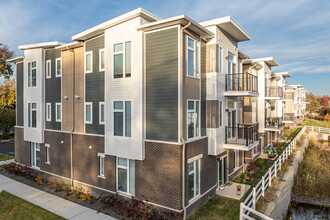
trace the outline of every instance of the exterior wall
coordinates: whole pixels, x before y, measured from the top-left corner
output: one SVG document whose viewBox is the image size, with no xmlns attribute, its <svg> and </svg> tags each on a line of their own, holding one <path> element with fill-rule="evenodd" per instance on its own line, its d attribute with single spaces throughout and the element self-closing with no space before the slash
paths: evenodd
<svg viewBox="0 0 330 220">
<path fill-rule="evenodd" d="M 24 165 L 31 166 L 31 151 L 30 142 L 24 141 L 24 128 L 22 127 L 15 127 L 15 161 L 19 163 Z"/>
<path fill-rule="evenodd" d="M 243 155 L 243 151 L 239 151 L 239 155 L 238 159 L 239 163 L 239 168 L 238 166 L 235 170 L 235 154 L 234 150 L 231 150 L 231 149 L 227 151 L 228 153 L 228 176 L 230 180 L 231 180 L 237 176 L 242 170 L 243 160 L 242 162 Z"/>
<path fill-rule="evenodd" d="M 207 128 L 218 128 L 219 126 L 219 101 L 217 100 L 207 100 Z"/>
<path fill-rule="evenodd" d="M 24 67 L 24 63 L 22 62 L 16 64 L 16 125 L 19 126 L 24 126 L 24 86 L 24 73 L 23 69 Z"/>
<path fill-rule="evenodd" d="M 28 73 L 28 63 L 36 61 L 37 70 L 36 77 L 36 87 L 28 87 L 28 78 L 27 74 L 24 74 L 24 116 L 28 116 L 28 102 L 37 102 L 37 121 L 36 128 L 28 128 L 28 117 L 24 117 L 24 140 L 27 141 L 39 143 L 43 143 L 44 141 L 43 131 L 45 126 L 45 114 L 44 112 L 45 108 L 44 97 L 45 99 L 44 86 L 44 80 L 45 76 L 44 71 L 45 67 L 44 62 L 44 53 L 43 49 L 32 49 L 24 51 L 24 73 Z"/>
<path fill-rule="evenodd" d="M 99 70 L 99 50 L 105 48 L 105 39 L 104 35 L 97 37 L 92 39 L 85 42 L 85 52 L 92 51 L 92 73 L 85 73 L 85 102 L 92 102 L 93 107 L 92 124 L 85 124 L 85 132 L 95 134 L 104 134 L 104 129 L 105 125 L 99 123 L 99 102 L 104 102 L 105 80 L 105 72 Z"/>
<path fill-rule="evenodd" d="M 142 31 L 137 31 L 137 27 L 141 25 L 141 18 L 138 17 L 118 25 L 105 31 L 105 46 L 106 50 L 105 61 L 105 112 L 109 114 L 105 114 L 105 153 L 111 155 L 127 158 L 140 160 L 144 159 L 144 145 L 143 141 L 144 133 L 144 118 L 143 99 L 144 95 L 143 88 L 144 84 L 143 65 L 144 61 L 143 56 L 143 35 Z M 131 130 L 131 138 L 113 136 L 113 101 L 119 101 L 131 101 L 131 115 L 132 119 Z M 125 42 L 127 41 L 131 41 L 131 70 L 132 74 L 131 77 L 114 79 L 113 66 L 113 45 L 117 43 Z M 164 46 L 166 49 L 168 45 L 161 43 L 157 43 L 157 46 Z M 162 127 L 166 127 L 164 124 Z"/>
<path fill-rule="evenodd" d="M 57 130 L 61 130 L 61 122 L 56 122 L 56 103 L 61 103 L 62 85 L 61 86 L 62 81 L 62 77 L 56 77 L 56 58 L 61 58 L 61 50 L 49 49 L 50 50 L 45 50 L 45 61 L 44 59 L 45 67 L 45 71 L 42 73 L 46 74 L 46 62 L 47 60 L 51 60 L 51 78 L 47 78 L 45 74 L 45 108 L 43 109 L 46 109 L 46 103 L 51 103 L 51 121 L 46 121 L 46 113 L 44 118 L 45 122 L 45 127 L 46 129 Z"/>
</svg>

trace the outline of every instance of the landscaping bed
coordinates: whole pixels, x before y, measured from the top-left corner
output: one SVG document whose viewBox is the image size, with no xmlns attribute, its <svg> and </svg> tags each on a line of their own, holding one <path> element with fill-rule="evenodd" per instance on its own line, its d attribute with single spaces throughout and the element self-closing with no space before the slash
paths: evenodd
<svg viewBox="0 0 330 220">
<path fill-rule="evenodd" d="M 92 196 L 88 193 L 84 193 L 76 189 L 73 190 L 69 185 L 61 184 L 47 180 L 42 174 L 42 173 L 28 167 L 13 163 L 0 167 L 0 174 L 8 177 L 25 184 L 39 189 L 52 194 L 87 207 L 119 219 L 181 219 L 181 213 L 170 212 L 159 209 L 143 201 L 133 197 L 129 199 L 118 195 L 119 194 L 102 193 L 97 197 Z"/>
</svg>

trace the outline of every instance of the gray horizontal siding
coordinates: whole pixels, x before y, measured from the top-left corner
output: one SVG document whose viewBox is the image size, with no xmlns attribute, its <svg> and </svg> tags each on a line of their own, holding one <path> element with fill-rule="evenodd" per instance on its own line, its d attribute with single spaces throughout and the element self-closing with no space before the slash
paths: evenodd
<svg viewBox="0 0 330 220">
<path fill-rule="evenodd" d="M 178 29 L 176 28 L 170 29 L 152 33 L 146 35 L 146 135 L 147 139 L 167 141 L 178 141 Z"/>
<path fill-rule="evenodd" d="M 16 125 L 19 126 L 24 126 L 24 90 L 23 85 L 24 85 L 23 81 L 24 81 L 23 63 L 18 63 L 16 66 L 16 84 L 17 82 L 16 91 L 16 114 L 17 116 L 16 121 Z"/>
<path fill-rule="evenodd" d="M 104 36 L 101 36 L 94 39 L 87 41 L 85 45 L 85 52 L 93 51 L 93 62 L 92 73 L 85 74 L 85 89 L 86 93 L 85 100 L 87 102 L 93 102 L 93 124 L 85 124 L 85 132 L 95 134 L 104 134 L 104 125 L 99 125 L 99 102 L 104 102 L 104 71 L 100 72 L 99 69 L 99 50 L 104 48 Z"/>
</svg>

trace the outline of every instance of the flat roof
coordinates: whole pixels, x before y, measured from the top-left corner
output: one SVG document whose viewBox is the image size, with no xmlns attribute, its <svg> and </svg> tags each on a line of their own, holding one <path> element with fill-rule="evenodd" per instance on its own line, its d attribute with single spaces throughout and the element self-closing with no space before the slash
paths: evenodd
<svg viewBox="0 0 330 220">
<path fill-rule="evenodd" d="M 266 58 L 262 58 L 252 59 L 246 62 L 264 62 L 271 66 L 279 66 L 279 63 L 272 57 L 264 57 Z"/>
<path fill-rule="evenodd" d="M 299 84 L 297 85 L 286 85 L 287 87 L 298 88 L 302 87 L 303 86 Z"/>
<path fill-rule="evenodd" d="M 110 20 L 93 27 L 75 35 L 72 38 L 73 41 L 84 40 L 88 39 L 95 36 L 102 34 L 107 29 L 114 26 L 124 22 L 132 19 L 136 17 L 141 16 L 149 20 L 154 21 L 160 20 L 160 18 L 142 8 L 138 8 L 134 10 L 114 18 Z"/>
<path fill-rule="evenodd" d="M 185 15 L 180 15 L 173 17 L 169 18 L 160 20 L 142 25 L 138 27 L 138 30 L 150 31 L 162 28 L 179 24 L 185 26 L 189 24 L 190 21 L 190 25 L 188 28 L 198 34 L 204 39 L 209 38 L 213 38 L 214 34 L 198 23 L 192 19 Z"/>
<path fill-rule="evenodd" d="M 52 42 L 47 42 L 39 43 L 24 45 L 19 46 L 18 48 L 22 50 L 30 49 L 41 48 L 50 48 L 58 46 L 65 44 L 65 43 L 57 41 L 50 41 Z"/>
<path fill-rule="evenodd" d="M 65 50 L 71 48 L 75 48 L 83 46 L 83 42 L 79 41 L 78 42 L 74 42 L 65 44 L 54 48 L 56 49 L 60 49 Z"/>
<path fill-rule="evenodd" d="M 282 75 L 284 77 L 291 77 L 291 74 L 288 72 L 279 72 L 274 74 L 278 75 Z"/>
<path fill-rule="evenodd" d="M 227 17 L 223 17 L 215 19 L 202 22 L 200 22 L 201 25 L 205 27 L 214 26 L 216 26 L 223 30 L 229 34 L 236 40 L 239 42 L 240 41 L 244 41 L 251 40 L 251 37 L 249 33 L 237 22 L 230 16 L 225 16 Z"/>
<path fill-rule="evenodd" d="M 243 59 L 249 59 L 250 57 L 243 52 L 239 50 L 238 51 L 238 58 Z"/>
<path fill-rule="evenodd" d="M 22 62 L 24 60 L 24 56 L 19 56 L 21 57 L 10 58 L 12 59 L 7 59 L 6 62 L 15 62 L 13 63 Z"/>
</svg>

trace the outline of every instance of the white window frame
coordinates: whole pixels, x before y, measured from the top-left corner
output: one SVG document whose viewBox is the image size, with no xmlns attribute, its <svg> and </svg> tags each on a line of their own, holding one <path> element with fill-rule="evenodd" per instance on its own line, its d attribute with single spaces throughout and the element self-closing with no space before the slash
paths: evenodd
<svg viewBox="0 0 330 220">
<path fill-rule="evenodd" d="M 93 71 L 93 51 L 87 51 L 89 52 L 85 52 L 84 55 L 84 69 L 85 73 L 92 73 Z M 91 69 L 89 70 L 85 69 L 87 68 L 86 56 L 90 54 L 91 56 Z"/>
<path fill-rule="evenodd" d="M 201 111 L 201 105 L 200 100 L 196 99 L 189 99 L 188 98 L 186 107 L 187 109 L 186 120 L 187 136 L 187 140 L 189 140 L 201 137 Z M 194 118 L 194 137 L 189 138 L 189 134 L 188 125 L 189 127 L 188 120 L 188 113 L 195 113 L 196 115 L 196 102 L 200 103 L 199 104 L 198 119 L 199 128 L 198 136 L 195 134 L 197 133 L 196 126 L 196 118 Z M 193 101 L 194 103 L 194 108 L 193 110 L 189 110 L 188 107 L 189 101 Z"/>
<path fill-rule="evenodd" d="M 32 141 L 30 145 L 31 149 L 30 147 L 31 151 L 31 166 L 36 169 L 40 169 L 40 167 L 36 166 L 36 152 L 39 151 L 39 159 L 41 163 L 40 156 L 40 144 L 33 142 Z M 39 145 L 39 149 L 37 149 L 37 147 L 35 146 Z M 34 154 L 32 153 L 32 150 L 34 150 Z M 33 146 L 34 144 L 34 148 Z M 34 155 L 34 157 L 32 156 Z"/>
<path fill-rule="evenodd" d="M 28 127 L 31 128 L 37 128 L 38 118 L 38 106 L 37 102 L 26 102 L 28 103 L 28 107 L 27 105 L 28 108 L 30 104 L 31 108 L 30 109 L 31 111 L 29 112 L 29 107 L 28 109 Z M 36 127 L 32 127 L 32 112 L 35 111 L 36 113 Z M 36 104 L 36 108 L 34 109 L 32 108 L 33 104 Z M 29 122 L 29 116 L 31 120 L 29 125 Z"/>
<path fill-rule="evenodd" d="M 105 154 L 103 153 L 98 153 L 99 161 L 99 173 L 98 177 L 101 178 L 105 179 Z M 103 173 L 101 172 L 102 170 L 103 167 Z M 102 161 L 103 159 L 103 163 L 102 165 Z"/>
<path fill-rule="evenodd" d="M 195 78 L 200 79 L 201 66 L 200 63 L 200 42 L 189 36 L 187 36 L 186 46 L 187 50 L 186 48 L 187 63 L 186 67 L 187 71 L 187 77 Z M 191 50 L 194 52 L 194 76 L 190 76 L 188 72 L 188 67 L 189 63 L 188 56 L 188 51 Z M 189 39 L 193 40 L 194 42 L 194 46 L 193 48 L 188 46 L 189 45 L 188 43 Z M 197 61 L 196 59 L 196 52 L 198 52 L 198 54 Z M 196 49 L 196 43 L 198 47 L 198 51 Z"/>
<path fill-rule="evenodd" d="M 55 76 L 57 77 L 61 77 L 62 75 L 62 58 L 56 58 L 55 63 Z M 60 61 L 60 66 L 61 70 L 60 68 L 60 74 L 59 75 L 57 74 L 58 70 L 57 67 L 58 69 L 57 64 L 58 61 Z"/>
<path fill-rule="evenodd" d="M 47 60 L 46 63 L 46 78 L 49 79 L 51 78 L 51 60 Z M 48 67 L 48 62 L 49 64 L 49 70 Z"/>
<path fill-rule="evenodd" d="M 133 196 L 135 195 L 129 192 L 130 186 L 130 159 L 124 158 L 121 157 L 121 159 L 126 159 L 127 163 L 127 166 L 123 166 L 118 164 L 119 158 L 119 157 L 116 157 L 116 190 L 117 192 L 129 195 L 133 195 Z M 121 191 L 117 189 L 119 188 L 118 181 L 118 168 L 125 169 L 127 170 L 127 192 Z M 136 178 L 135 179 L 136 181 Z"/>
<path fill-rule="evenodd" d="M 132 41 L 130 40 L 127 41 L 119 42 L 113 44 L 112 47 L 113 54 L 112 58 L 113 66 L 113 72 L 112 77 L 113 79 L 130 78 L 132 77 Z M 123 54 L 123 77 L 121 77 L 115 78 L 114 71 L 114 59 L 115 55 L 119 55 L 117 54 Z M 127 43 L 130 42 L 131 44 L 131 74 L 130 76 L 126 76 L 126 43 Z M 122 51 L 114 52 L 114 46 L 118 44 L 123 44 L 123 49 Z"/>
<path fill-rule="evenodd" d="M 46 159 L 45 162 L 46 164 L 50 164 L 50 144 L 45 144 Z"/>
<path fill-rule="evenodd" d="M 196 156 L 199 157 L 198 159 L 192 158 L 188 160 L 188 179 L 189 181 L 189 177 L 192 173 L 194 176 L 194 197 L 190 199 L 189 198 L 189 203 L 191 203 L 197 199 L 198 199 L 200 195 L 201 177 L 200 173 L 201 175 L 200 169 L 201 171 L 200 163 L 200 159 L 202 158 L 202 154 L 201 156 Z M 198 183 L 199 181 L 198 188 L 198 192 L 197 194 L 196 185 L 196 173 L 197 175 L 196 169 L 196 165 L 198 162 L 198 176 L 199 178 Z M 189 164 L 190 164 L 193 163 L 194 168 L 193 170 L 189 172 Z"/>
<path fill-rule="evenodd" d="M 113 116 L 113 131 L 112 135 L 115 137 L 128 138 L 132 138 L 133 135 L 132 134 L 133 133 L 132 130 L 133 114 L 133 102 L 130 100 L 124 100 L 126 101 L 119 100 L 115 100 L 111 103 L 113 104 L 112 110 L 113 110 L 112 118 Z M 123 112 L 123 136 L 114 135 L 115 130 L 114 115 L 115 112 Z M 131 136 L 126 136 L 126 106 L 126 102 L 130 102 L 131 103 Z M 114 109 L 115 106 L 114 105 L 115 102 L 122 102 L 123 104 L 123 109 Z"/>
<path fill-rule="evenodd" d="M 38 84 L 37 81 L 37 73 L 38 75 L 37 71 L 38 73 L 37 68 L 37 61 L 30 61 L 32 62 L 28 62 L 28 80 L 27 84 L 28 82 L 28 87 L 32 88 L 36 88 Z M 34 70 L 36 70 L 36 85 L 34 86 L 32 86 L 32 70 L 36 69 Z M 36 62 L 34 63 L 36 63 L 36 67 L 32 67 L 32 63 Z M 29 63 L 31 68 L 30 69 L 30 73 L 29 70 Z M 30 81 L 30 85 L 29 83 Z"/>
<path fill-rule="evenodd" d="M 91 102 L 85 102 L 84 107 L 84 120 L 85 124 L 93 124 L 93 103 Z M 90 116 L 91 116 L 90 119 L 92 120 L 88 121 L 86 119 L 86 114 L 87 116 L 86 111 L 86 106 L 89 105 L 90 105 L 90 111 L 91 109 Z"/>
<path fill-rule="evenodd" d="M 99 124 L 105 124 L 105 102 L 99 102 Z M 104 116 L 103 120 L 102 122 L 101 112 L 101 108 L 103 104 L 104 112 L 103 110 Z"/>
<path fill-rule="evenodd" d="M 55 117 L 55 121 L 58 122 L 62 122 L 62 103 L 58 102 L 56 103 L 55 104 L 55 108 L 56 106 L 55 110 L 55 115 L 56 113 Z M 61 111 L 60 114 L 60 119 L 57 118 L 58 112 L 58 107 L 57 106 L 60 106 Z"/>
<path fill-rule="evenodd" d="M 46 103 L 46 121 L 51 121 L 51 103 Z M 48 107 L 49 105 L 49 109 Z M 49 114 L 49 118 L 48 116 Z"/>
<path fill-rule="evenodd" d="M 106 61 L 105 56 L 105 48 L 101 49 L 99 51 L 99 69 L 100 73 L 101 71 L 105 71 L 105 59 Z M 104 68 L 101 67 L 101 55 L 102 51 L 104 54 Z"/>
<path fill-rule="evenodd" d="M 234 163 L 235 167 L 236 170 L 239 166 L 239 150 L 234 150 L 235 156 L 235 162 L 234 160 L 235 164 Z"/>
</svg>

